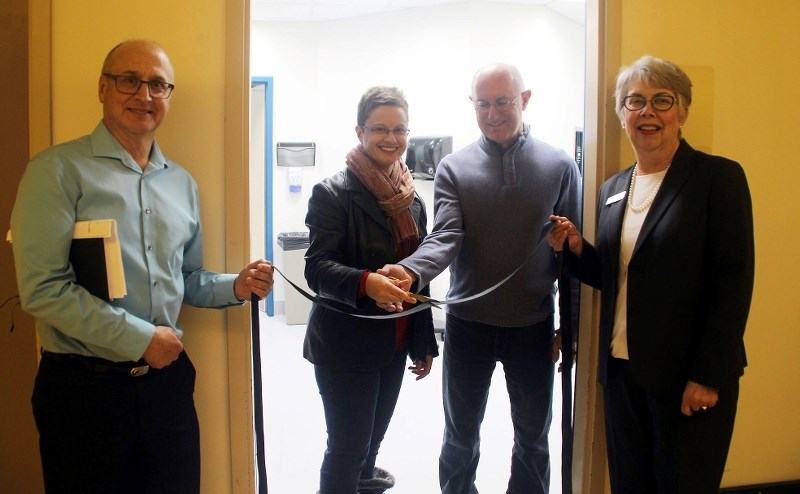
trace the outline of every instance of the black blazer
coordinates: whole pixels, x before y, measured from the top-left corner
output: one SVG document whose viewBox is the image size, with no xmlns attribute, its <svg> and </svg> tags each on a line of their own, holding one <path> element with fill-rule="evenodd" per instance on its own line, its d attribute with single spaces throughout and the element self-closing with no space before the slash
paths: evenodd
<svg viewBox="0 0 800 494">
<path fill-rule="evenodd" d="M 683 140 L 641 228 L 628 269 L 627 332 L 630 370 L 637 381 L 645 390 L 655 394 L 682 389 L 689 380 L 718 388 L 739 379 L 746 364 L 743 336 L 749 311 L 754 279 L 754 242 L 751 198 L 744 171 L 737 162 L 696 151 Z M 581 259 L 571 258 L 579 279 L 601 290 L 599 381 L 605 384 L 616 302 L 622 224 L 632 172 L 630 167 L 606 181 L 601 188 L 598 204 L 596 248 L 585 242 Z"/>
<path fill-rule="evenodd" d="M 305 222 L 310 231 L 310 245 L 306 255 L 305 276 L 310 288 L 332 305 L 370 315 L 388 314 L 367 297 L 358 298 L 360 278 L 365 270 L 375 271 L 388 263 L 396 263 L 395 243 L 385 215 L 380 209 L 375 198 L 350 170 L 346 169 L 314 186 Z M 313 304 L 304 343 L 303 356 L 314 364 L 334 368 L 375 369 L 388 363 L 393 357 L 395 349 L 395 319 L 381 320 L 358 318 Z M 426 355 L 438 355 L 432 320 L 432 313 L 429 308 L 409 316 L 408 332 L 409 352 L 412 359 L 425 361 Z M 410 209 L 417 224 L 421 242 L 426 234 L 427 219 L 424 204 L 417 194 Z M 428 294 L 427 286 L 422 292 Z"/>
</svg>

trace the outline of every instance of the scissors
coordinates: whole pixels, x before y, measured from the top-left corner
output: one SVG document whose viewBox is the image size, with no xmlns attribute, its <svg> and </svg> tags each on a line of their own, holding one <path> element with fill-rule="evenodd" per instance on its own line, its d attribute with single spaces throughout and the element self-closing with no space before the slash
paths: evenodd
<svg viewBox="0 0 800 494">
<path fill-rule="evenodd" d="M 405 292 L 410 296 L 419 302 L 424 303 L 429 303 L 433 307 L 437 307 L 435 308 L 441 309 L 441 302 L 435 299 L 430 298 L 430 297 L 415 293 L 411 292 Z"/>
<path fill-rule="evenodd" d="M 439 300 L 433 299 L 427 296 L 407 291 L 406 292 L 407 295 L 413 298 L 418 302 L 425 303 L 429 303 L 433 307 L 441 309 L 440 302 Z M 397 282 L 394 284 L 398 287 L 401 280 L 395 277 L 389 277 L 392 282 Z"/>
</svg>

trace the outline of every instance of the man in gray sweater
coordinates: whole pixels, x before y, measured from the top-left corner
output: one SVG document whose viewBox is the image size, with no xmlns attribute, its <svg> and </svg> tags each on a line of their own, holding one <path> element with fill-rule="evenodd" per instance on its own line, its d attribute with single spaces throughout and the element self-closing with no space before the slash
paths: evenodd
<svg viewBox="0 0 800 494">
<path fill-rule="evenodd" d="M 508 494 L 548 493 L 550 475 L 548 433 L 550 425 L 554 371 L 554 283 L 557 277 L 557 264 L 550 248 L 538 248 L 551 213 L 579 219 L 581 180 L 576 163 L 568 154 L 532 137 L 521 116 L 531 97 L 516 66 L 494 64 L 480 69 L 474 77 L 471 98 L 482 135 L 477 141 L 443 159 L 436 171 L 434 186 L 434 228 L 415 253 L 395 265 L 385 266 L 380 272 L 424 286 L 449 266 L 450 274 L 449 300 L 473 295 L 499 282 L 525 262 L 517 273 L 492 292 L 474 300 L 448 306 L 443 353 L 443 383 L 445 426 L 439 469 L 442 494 L 476 494 L 475 479 L 479 457 L 480 427 L 484 416 L 492 375 L 498 361 L 503 364 L 511 405 L 514 439 Z"/>
</svg>

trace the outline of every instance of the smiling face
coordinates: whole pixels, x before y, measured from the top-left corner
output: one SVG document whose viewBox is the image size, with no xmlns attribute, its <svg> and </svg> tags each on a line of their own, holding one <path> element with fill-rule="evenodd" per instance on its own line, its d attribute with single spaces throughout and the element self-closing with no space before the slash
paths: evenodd
<svg viewBox="0 0 800 494">
<path fill-rule="evenodd" d="M 169 110 L 169 99 L 155 99 L 150 96 L 147 84 L 141 84 L 136 94 L 126 94 L 118 91 L 113 78 L 101 75 L 98 88 L 99 98 L 103 106 L 103 121 L 111 133 L 123 144 L 143 139 L 152 141 L 156 130 L 162 122 Z M 169 83 L 174 83 L 174 73 L 173 68 L 165 52 L 155 43 L 137 40 L 124 43 L 112 52 L 103 68 L 103 73 L 118 75 L 129 75 L 144 81 L 159 80 Z"/>
<path fill-rule="evenodd" d="M 474 105 L 480 102 L 490 103 L 489 107 L 482 109 L 476 109 L 476 115 L 478 126 L 485 137 L 497 143 L 505 150 L 509 149 L 523 132 L 523 126 L 522 111 L 526 108 L 531 96 L 530 90 L 523 91 L 520 81 L 513 76 L 512 69 L 505 66 L 492 66 L 476 74 L 473 83 L 473 92 L 471 99 Z M 495 103 L 499 100 L 514 101 L 499 110 Z"/>
<path fill-rule="evenodd" d="M 649 157 L 657 159 L 664 157 L 671 157 L 679 145 L 680 139 L 680 128 L 684 124 L 688 111 L 676 93 L 666 88 L 654 87 L 639 83 L 630 86 L 624 96 L 641 96 L 647 100 L 647 104 L 639 110 L 632 110 L 622 107 L 621 121 L 637 156 L 638 162 Z M 655 110 L 650 99 L 657 96 L 671 96 L 676 98 L 675 104 L 669 109 L 664 111 Z"/>
<path fill-rule="evenodd" d="M 391 105 L 381 105 L 374 108 L 369 114 L 362 127 L 358 124 L 355 129 L 359 140 L 366 153 L 380 168 L 385 169 L 389 167 L 403 155 L 407 146 L 407 136 L 401 132 L 396 134 L 394 130 L 404 130 L 408 128 L 408 119 L 405 110 L 399 106 Z M 381 135 L 381 130 L 389 130 L 385 135 Z"/>
</svg>

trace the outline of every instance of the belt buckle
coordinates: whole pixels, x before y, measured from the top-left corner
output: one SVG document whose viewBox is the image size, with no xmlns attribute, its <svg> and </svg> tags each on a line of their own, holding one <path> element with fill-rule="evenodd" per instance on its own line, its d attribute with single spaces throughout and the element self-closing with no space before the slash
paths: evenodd
<svg viewBox="0 0 800 494">
<path fill-rule="evenodd" d="M 131 368 L 130 373 L 131 377 L 138 377 L 146 374 L 149 372 L 150 366 L 148 365 L 142 365 L 144 366 L 139 366 Z"/>
</svg>

